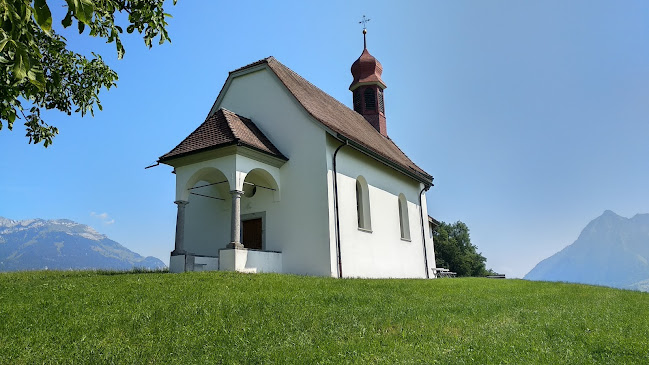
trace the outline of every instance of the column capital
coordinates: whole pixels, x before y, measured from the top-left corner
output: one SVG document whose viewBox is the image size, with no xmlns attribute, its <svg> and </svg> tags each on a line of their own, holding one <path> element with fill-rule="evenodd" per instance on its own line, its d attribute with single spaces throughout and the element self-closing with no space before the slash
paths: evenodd
<svg viewBox="0 0 649 365">
<path fill-rule="evenodd" d="M 174 203 L 180 206 L 186 205 L 190 203 L 187 201 L 181 200 L 177 200 L 179 201 L 174 201 Z"/>
<path fill-rule="evenodd" d="M 231 195 L 236 196 L 240 196 L 244 194 L 244 191 L 238 190 L 231 190 L 230 193 Z"/>
</svg>

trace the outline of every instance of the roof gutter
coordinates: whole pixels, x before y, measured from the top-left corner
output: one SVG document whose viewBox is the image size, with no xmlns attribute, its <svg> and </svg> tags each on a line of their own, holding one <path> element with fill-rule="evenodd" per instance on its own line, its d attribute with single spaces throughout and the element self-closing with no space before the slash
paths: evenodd
<svg viewBox="0 0 649 365">
<path fill-rule="evenodd" d="M 424 216 L 422 200 L 422 196 L 431 186 L 424 186 L 420 192 L 419 197 L 420 219 L 422 235 L 423 251 L 424 256 L 425 272 L 426 278 L 430 278 L 428 260 L 427 256 L 427 252 L 425 232 L 426 232 L 424 224 Z"/>
<path fill-rule="evenodd" d="M 427 189 L 434 185 L 432 182 L 434 177 L 427 177 L 408 170 L 390 160 L 367 148 L 344 136 L 337 132 L 337 138 L 351 147 L 381 162 L 390 167 L 424 184 Z"/>
</svg>

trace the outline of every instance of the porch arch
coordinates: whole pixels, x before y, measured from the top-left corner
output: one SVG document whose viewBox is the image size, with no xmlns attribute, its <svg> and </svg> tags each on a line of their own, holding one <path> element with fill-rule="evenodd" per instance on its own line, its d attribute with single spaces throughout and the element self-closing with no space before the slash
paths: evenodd
<svg viewBox="0 0 649 365">
<path fill-rule="evenodd" d="M 200 181 L 204 181 L 210 184 L 217 184 L 222 183 L 226 187 L 225 190 L 227 193 L 229 185 L 229 181 L 225 173 L 223 173 L 220 169 L 213 167 L 203 167 L 192 174 L 186 182 L 182 186 L 182 190 L 178 192 L 180 196 L 178 200 L 188 201 L 189 195 L 196 187 L 195 185 Z"/>
<path fill-rule="evenodd" d="M 259 167 L 252 169 L 246 173 L 243 183 L 244 196 L 248 197 L 252 197 L 255 193 L 257 189 L 265 189 L 273 192 L 273 200 L 277 202 L 280 197 L 279 193 L 280 187 L 274 176 L 264 168 Z"/>
</svg>

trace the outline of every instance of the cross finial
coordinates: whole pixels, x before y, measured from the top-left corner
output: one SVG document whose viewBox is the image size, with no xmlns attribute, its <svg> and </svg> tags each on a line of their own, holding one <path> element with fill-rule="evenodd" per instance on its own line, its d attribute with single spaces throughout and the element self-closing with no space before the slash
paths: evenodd
<svg viewBox="0 0 649 365">
<path fill-rule="evenodd" d="M 367 16 L 363 15 L 363 17 L 361 21 L 358 23 L 363 25 L 363 30 L 366 30 L 366 23 L 370 21 L 371 19 L 365 17 Z"/>
<path fill-rule="evenodd" d="M 362 20 L 358 23 L 363 25 L 363 29 L 364 45 L 364 49 L 366 49 L 366 32 L 367 34 L 366 26 L 367 22 L 368 22 L 372 19 L 366 18 L 366 17 L 364 14 Z"/>
</svg>

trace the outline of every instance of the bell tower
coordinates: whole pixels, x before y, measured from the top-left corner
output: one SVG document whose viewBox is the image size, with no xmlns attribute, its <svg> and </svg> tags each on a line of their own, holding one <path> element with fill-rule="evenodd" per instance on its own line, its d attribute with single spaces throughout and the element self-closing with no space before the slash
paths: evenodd
<svg viewBox="0 0 649 365">
<path fill-rule="evenodd" d="M 370 20 L 364 17 L 362 22 L 364 26 L 363 30 L 364 46 L 362 54 L 351 66 L 351 71 L 353 79 L 349 89 L 353 94 L 353 109 L 360 114 L 378 131 L 383 135 L 387 137 L 386 121 L 384 103 L 383 90 L 387 87 L 381 79 L 382 69 L 382 64 L 368 52 L 367 48 L 365 23 Z"/>
</svg>

